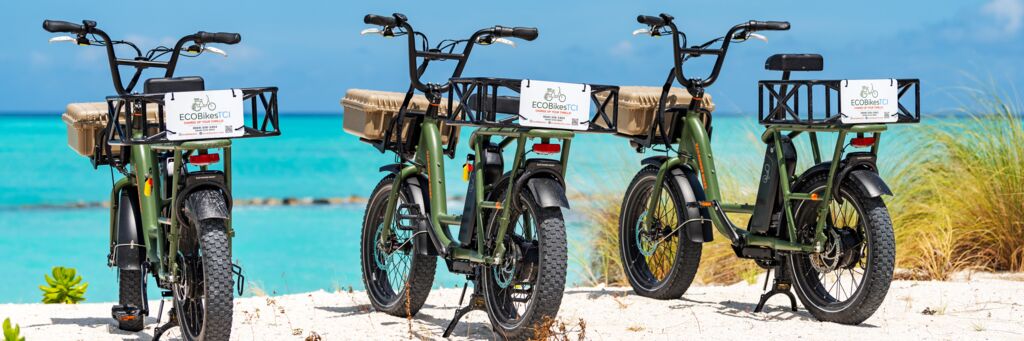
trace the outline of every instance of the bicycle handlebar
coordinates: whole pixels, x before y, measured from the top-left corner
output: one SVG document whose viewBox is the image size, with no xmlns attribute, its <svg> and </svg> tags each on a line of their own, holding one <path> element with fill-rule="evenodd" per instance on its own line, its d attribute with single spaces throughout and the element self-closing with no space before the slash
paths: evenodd
<svg viewBox="0 0 1024 341">
<path fill-rule="evenodd" d="M 51 33 L 79 33 L 84 31 L 84 26 L 64 21 L 52 20 L 44 20 L 43 25 L 43 29 Z"/>
<path fill-rule="evenodd" d="M 783 21 L 751 21 L 746 24 L 746 29 L 753 31 L 770 30 L 778 30 L 782 31 L 790 29 L 790 23 Z"/>
<path fill-rule="evenodd" d="M 219 43 L 232 45 L 240 42 L 241 38 L 240 34 L 236 33 L 231 33 L 223 32 L 213 33 L 200 31 L 195 34 L 196 39 L 194 40 L 198 43 Z"/>
<path fill-rule="evenodd" d="M 733 26 L 724 37 L 714 39 L 702 45 L 689 47 L 682 46 L 685 42 L 685 34 L 679 30 L 673 21 L 673 16 L 663 13 L 657 17 L 642 15 L 637 17 L 637 22 L 651 26 L 653 32 L 662 27 L 668 27 L 673 35 L 674 64 L 673 75 L 680 84 L 692 92 L 698 88 L 708 87 L 716 81 L 722 66 L 730 44 L 737 33 L 767 30 L 790 30 L 790 23 L 783 21 L 750 21 Z M 701 56 L 703 55 L 716 55 L 716 60 L 710 74 L 704 78 L 686 78 L 683 69 L 683 64 L 687 58 Z M 720 47 L 715 48 L 708 47 L 719 39 L 723 40 Z M 683 39 L 682 44 L 679 39 Z"/>
<path fill-rule="evenodd" d="M 172 77 L 181 51 L 186 43 L 191 42 L 198 44 L 212 43 L 235 44 L 241 41 L 241 36 L 237 33 L 213 33 L 201 31 L 181 38 L 175 45 L 168 62 L 160 62 L 148 59 L 140 54 L 134 59 L 118 59 L 113 44 L 125 42 L 113 42 L 107 33 L 98 28 L 95 21 L 84 20 L 82 25 L 74 24 L 69 22 L 52 20 L 44 20 L 43 29 L 52 33 L 74 33 L 81 38 L 88 34 L 98 36 L 107 52 L 109 65 L 115 88 L 119 95 L 126 95 L 133 89 L 140 77 L 143 69 L 153 67 L 166 69 L 164 77 Z M 119 66 L 132 66 L 136 68 L 136 72 L 126 88 L 123 84 L 120 73 Z"/>
<path fill-rule="evenodd" d="M 451 81 L 440 84 L 426 84 L 419 80 L 430 60 L 458 60 L 457 64 L 451 78 L 460 77 L 474 46 L 478 43 L 480 37 L 489 35 L 495 37 L 512 37 L 530 41 L 536 39 L 539 34 L 537 28 L 521 27 L 507 27 L 499 26 L 478 30 L 465 40 L 466 44 L 461 53 L 450 53 L 444 52 L 437 48 L 422 51 L 416 48 L 416 36 L 421 33 L 415 31 L 408 21 L 406 16 L 400 13 L 394 13 L 391 17 L 369 14 L 364 17 L 364 23 L 392 28 L 401 28 L 408 37 L 409 72 L 412 86 L 426 94 L 438 94 L 447 92 L 451 87 Z M 417 66 L 417 58 L 424 58 L 423 64 Z"/>
<path fill-rule="evenodd" d="M 636 18 L 639 23 L 651 26 L 661 26 L 665 24 L 665 21 L 661 17 L 655 16 L 640 15 Z"/>
<path fill-rule="evenodd" d="M 519 27 L 509 28 L 500 26 L 496 26 L 492 29 L 494 37 L 513 37 L 521 39 L 528 41 L 533 41 L 538 37 L 539 33 L 538 29 L 533 27 Z"/>
<path fill-rule="evenodd" d="M 399 22 L 394 16 L 384 16 L 371 14 L 367 14 L 364 18 L 364 23 L 373 25 L 382 26 L 386 26 L 393 27 L 398 26 Z"/>
</svg>

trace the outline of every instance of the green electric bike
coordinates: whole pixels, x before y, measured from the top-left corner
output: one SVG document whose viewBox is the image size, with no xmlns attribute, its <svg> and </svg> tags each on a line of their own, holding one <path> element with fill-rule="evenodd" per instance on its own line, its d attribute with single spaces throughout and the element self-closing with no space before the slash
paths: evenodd
<svg viewBox="0 0 1024 341">
<path fill-rule="evenodd" d="M 134 43 L 112 39 L 92 21 L 86 20 L 81 24 L 46 20 L 42 26 L 48 32 L 73 34 L 50 40 L 76 42 L 79 46 L 104 46 L 117 95 L 106 98 L 106 103 L 69 104 L 65 119 L 79 144 L 79 153 L 90 157 L 94 167 L 106 165 L 124 175 L 114 183 L 110 196 L 110 232 L 108 265 L 117 269 L 119 281 L 119 304 L 112 308 L 112 314 L 121 330 L 138 331 L 143 330 L 149 311 L 147 296 L 147 275 L 152 274 L 164 297 L 170 297 L 173 303 L 169 323 L 156 329 L 155 339 L 171 327 L 180 326 L 182 338 L 188 340 L 228 340 L 231 332 L 234 293 L 242 291 L 241 269 L 232 263 L 232 206 L 231 139 L 216 133 L 229 133 L 234 137 L 261 137 L 278 135 L 276 87 L 231 89 L 228 102 L 251 110 L 216 110 L 208 95 L 204 97 L 204 80 L 199 77 L 173 77 L 180 56 L 193 57 L 206 52 L 227 55 L 207 43 L 237 44 L 241 39 L 240 34 L 199 32 L 182 37 L 172 48 L 157 47 L 144 54 Z M 242 115 L 240 126 L 216 126 L 221 132 L 195 128 L 231 115 Z M 174 138 L 185 132 L 169 130 L 169 122 L 183 119 L 201 135 L 184 138 Z M 144 70 L 150 68 L 163 69 L 162 76 L 145 80 L 142 93 L 133 92 Z M 186 107 L 203 102 L 194 112 L 177 113 L 170 111 L 168 96 L 173 101 L 184 101 Z M 134 67 L 134 73 L 127 85 L 122 82 L 119 67 Z M 134 52 L 132 58 L 117 58 L 115 47 Z"/>
<path fill-rule="evenodd" d="M 365 289 L 375 310 L 402 317 L 415 315 L 423 305 L 431 289 L 438 257 L 444 259 L 449 271 L 465 275 L 474 285 L 469 305 L 459 309 L 443 334 L 448 337 L 463 314 L 476 309 L 486 310 L 495 333 L 506 339 L 529 339 L 544 321 L 557 315 L 566 279 L 567 249 L 563 210 L 569 208 L 563 180 L 573 131 L 561 129 L 539 129 L 518 125 L 519 97 L 499 95 L 499 89 L 506 93 L 519 92 L 522 80 L 486 78 L 459 78 L 474 46 L 498 43 L 513 45 L 505 36 L 531 41 L 539 35 L 535 28 L 512 28 L 497 26 L 477 31 L 465 40 L 446 40 L 431 49 L 425 35 L 414 30 L 402 14 L 387 16 L 367 15 L 363 22 L 381 27 L 364 30 L 363 34 L 407 37 L 411 85 L 406 93 L 386 93 L 350 89 L 345 100 L 345 128 L 382 152 L 395 152 L 398 163 L 379 168 L 387 174 L 370 194 L 362 227 L 361 264 Z M 469 184 L 462 215 L 448 214 L 444 157 L 454 158 L 460 127 L 475 128 L 468 143 L 472 151 L 463 169 Z M 420 80 L 431 61 L 457 61 L 452 77 L 444 83 L 424 83 Z M 396 103 L 387 111 L 383 125 L 365 117 L 381 110 L 365 106 L 366 103 Z M 514 159 L 506 170 L 503 153 L 506 148 L 514 148 Z M 614 87 L 593 86 L 593 92 L 614 91 Z M 530 157 L 529 153 L 559 155 L 555 158 Z M 458 225 L 457 238 L 448 228 Z M 461 52 L 455 52 L 456 46 L 464 44 Z M 384 131 L 366 132 L 375 127 Z M 413 96 L 416 90 L 425 96 Z"/>
<path fill-rule="evenodd" d="M 726 35 L 697 46 L 686 47 L 686 34 L 678 29 L 669 14 L 637 17 L 647 27 L 634 33 L 672 37 L 674 65 L 663 87 L 654 123 L 642 136 L 627 136 L 639 153 L 651 148 L 664 150 L 666 154 L 643 159 L 642 167 L 630 184 L 623 198 L 619 226 L 620 251 L 627 279 L 639 295 L 661 299 L 680 298 L 694 279 L 701 256 L 702 243 L 712 241 L 712 225 L 730 241 L 737 257 L 751 259 L 775 275 L 772 289 L 763 295 L 755 311 L 760 311 L 768 298 L 777 293 L 788 295 L 795 312 L 796 300 L 790 292 L 792 284 L 807 310 L 819 320 L 857 325 L 872 315 L 882 302 L 892 279 L 895 251 L 892 222 L 881 195 L 893 195 L 879 175 L 876 160 L 880 135 L 888 127 L 883 123 L 848 123 L 852 112 L 835 111 L 862 89 L 844 95 L 848 80 L 789 80 L 792 71 L 819 71 L 824 67 L 821 55 L 787 54 L 770 56 L 764 66 L 769 70 L 783 71 L 782 80 L 759 81 L 759 121 L 766 129 L 760 139 L 767 145 L 755 204 L 723 203 L 710 139 L 712 114 L 703 91 L 716 81 L 731 43 L 763 38 L 756 31 L 789 29 L 789 22 L 747 22 L 731 28 Z M 888 113 L 886 123 L 915 123 L 920 121 L 918 80 L 884 80 L 892 89 L 898 110 Z M 808 136 L 814 164 L 800 174 L 796 173 L 797 152 L 792 140 L 800 135 Z M 684 73 L 684 62 L 700 56 L 716 56 L 709 76 L 692 78 Z M 670 89 L 677 81 L 693 99 L 686 105 L 667 105 Z M 829 160 L 824 161 L 817 134 L 836 133 L 836 142 Z M 736 226 L 727 213 L 751 214 L 746 229 Z M 903 105 L 913 100 L 912 112 Z M 867 95 L 879 96 L 872 87 Z"/>
</svg>

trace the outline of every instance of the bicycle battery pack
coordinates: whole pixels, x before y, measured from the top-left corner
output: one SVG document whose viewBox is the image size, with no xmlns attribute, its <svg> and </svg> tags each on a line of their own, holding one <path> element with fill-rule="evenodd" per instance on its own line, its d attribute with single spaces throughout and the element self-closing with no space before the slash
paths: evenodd
<svg viewBox="0 0 1024 341">
<path fill-rule="evenodd" d="M 782 148 L 783 159 L 790 179 L 794 175 L 797 158 L 797 154 L 790 138 L 784 135 L 779 142 L 773 141 L 767 144 L 762 171 L 760 178 L 755 207 L 748 226 L 748 231 L 752 233 L 763 234 L 776 229 L 781 221 L 782 200 L 780 190 L 780 178 L 778 161 L 775 148 Z"/>
<path fill-rule="evenodd" d="M 484 186 L 490 186 L 494 184 L 499 180 L 503 173 L 504 163 L 500 147 L 489 142 L 483 150 L 483 154 L 481 158 L 482 167 L 473 170 L 469 177 L 468 187 L 459 232 L 459 238 L 460 244 L 464 247 L 469 247 L 473 241 L 474 237 L 477 212 L 475 187 L 476 181 L 475 172 L 483 171 Z"/>
</svg>

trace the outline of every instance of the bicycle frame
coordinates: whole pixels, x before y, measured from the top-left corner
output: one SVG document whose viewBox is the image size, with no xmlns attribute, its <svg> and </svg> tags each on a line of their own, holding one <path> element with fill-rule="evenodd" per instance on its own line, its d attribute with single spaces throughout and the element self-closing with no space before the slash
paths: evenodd
<svg viewBox="0 0 1024 341">
<path fill-rule="evenodd" d="M 499 210 L 498 223 L 498 232 L 495 249 L 489 252 L 485 248 L 485 243 L 476 243 L 476 249 L 470 249 L 457 246 L 454 241 L 448 238 L 445 225 L 459 225 L 463 216 L 449 214 L 447 208 L 446 182 L 444 176 L 444 149 L 442 145 L 436 106 L 430 106 L 420 129 L 420 137 L 413 164 L 406 165 L 398 172 L 389 195 L 383 221 L 388 222 L 393 221 L 397 204 L 399 190 L 404 181 L 410 177 L 426 173 L 428 181 L 428 195 L 430 203 L 429 222 L 431 231 L 429 235 L 443 246 L 442 255 L 449 259 L 488 264 L 500 264 L 505 250 L 503 242 L 509 223 L 510 212 L 505 207 L 511 207 L 515 195 L 511 195 L 517 174 L 525 159 L 527 140 L 533 138 L 561 140 L 560 165 L 564 176 L 571 143 L 574 133 L 569 131 L 540 129 L 481 128 L 473 132 L 470 143 L 474 151 L 474 168 L 483 169 L 483 140 L 491 136 L 505 137 L 499 145 L 503 147 L 516 143 L 515 157 L 510 170 L 507 194 L 502 201 L 485 201 L 485 185 L 483 179 L 483 172 L 474 172 L 475 196 L 465 200 L 474 200 L 478 208 Z M 476 236 L 485 236 L 483 215 L 478 213 L 476 217 Z M 391 235 L 391 229 L 381 229 L 380 241 L 386 241 Z M 528 221 L 523 226 L 528 232 L 531 227 Z"/>
<path fill-rule="evenodd" d="M 877 151 L 879 136 L 888 128 L 884 125 L 864 125 L 850 126 L 834 125 L 824 126 L 778 125 L 768 126 L 761 140 L 766 143 L 782 138 L 783 133 L 788 132 L 791 138 L 805 132 L 809 133 L 815 164 L 820 163 L 822 158 L 816 132 L 835 132 L 839 134 L 832 155 L 832 162 L 828 171 L 827 184 L 823 194 L 801 193 L 792 192 L 790 186 L 793 180 L 786 171 L 782 148 L 776 148 L 775 156 L 779 170 L 783 209 L 785 216 L 788 239 L 750 234 L 747 230 L 736 227 L 725 213 L 753 213 L 755 206 L 750 204 L 730 203 L 723 202 L 709 136 L 706 131 L 699 110 L 688 110 L 682 122 L 683 129 L 676 143 L 679 147 L 677 156 L 669 158 L 660 166 L 651 198 L 660 197 L 666 173 L 670 170 L 684 164 L 698 172 L 705 191 L 706 201 L 695 204 L 715 208 L 709 211 L 710 219 L 720 234 L 728 237 L 736 246 L 757 246 L 792 252 L 822 252 L 825 241 L 824 228 L 828 213 L 828 205 L 819 205 L 814 243 L 800 243 L 797 239 L 796 228 L 793 218 L 793 200 L 806 200 L 830 202 L 833 193 L 832 189 L 847 136 L 850 132 L 859 134 L 872 133 L 875 141 L 871 147 L 873 151 Z M 652 199 L 648 207 L 649 212 L 655 212 L 659 202 Z M 644 223 L 649 225 L 654 223 L 654 216 L 647 215 Z"/>
</svg>

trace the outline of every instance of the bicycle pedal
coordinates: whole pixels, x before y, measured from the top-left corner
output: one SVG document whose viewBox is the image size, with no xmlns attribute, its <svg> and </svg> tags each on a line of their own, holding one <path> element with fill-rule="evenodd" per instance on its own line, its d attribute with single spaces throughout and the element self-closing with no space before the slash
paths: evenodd
<svg viewBox="0 0 1024 341">
<path fill-rule="evenodd" d="M 125 322 L 130 321 L 134 321 L 143 319 L 146 313 L 143 309 L 136 307 L 133 305 L 114 305 L 111 309 L 112 316 L 115 320 Z"/>
</svg>

